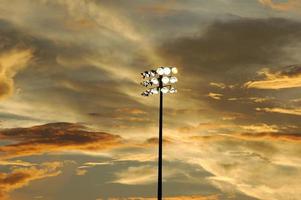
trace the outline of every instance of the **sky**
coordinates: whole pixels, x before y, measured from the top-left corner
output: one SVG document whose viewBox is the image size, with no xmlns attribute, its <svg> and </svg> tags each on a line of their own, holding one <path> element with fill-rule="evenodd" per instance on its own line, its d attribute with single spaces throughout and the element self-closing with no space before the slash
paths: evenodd
<svg viewBox="0 0 301 200">
<path fill-rule="evenodd" d="M 142 80 L 140 73 L 161 66 L 175 66 L 179 69 L 177 87 L 178 93 L 164 95 L 163 196 L 169 200 L 301 200 L 301 122 L 301 0 L 142 0 L 0 0 L 0 200 L 151 200 L 156 198 L 158 125 L 158 96 L 144 97 L 140 95 L 145 89 L 139 84 Z"/>
</svg>

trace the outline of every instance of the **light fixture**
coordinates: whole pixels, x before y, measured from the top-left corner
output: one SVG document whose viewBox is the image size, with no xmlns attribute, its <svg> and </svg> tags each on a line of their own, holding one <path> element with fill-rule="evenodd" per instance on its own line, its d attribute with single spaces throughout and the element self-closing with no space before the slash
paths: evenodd
<svg viewBox="0 0 301 200">
<path fill-rule="evenodd" d="M 162 87 L 164 88 L 161 88 L 162 93 L 166 94 L 169 90 L 167 87 Z"/>
<path fill-rule="evenodd" d="M 152 88 L 151 91 L 153 94 L 158 94 L 159 93 L 158 88 Z"/>
<path fill-rule="evenodd" d="M 149 72 L 151 77 L 154 77 L 156 75 L 156 71 L 154 70 L 152 70 Z"/>
<path fill-rule="evenodd" d="M 173 87 L 168 91 L 171 93 L 176 93 L 177 91 L 177 89 Z"/>
<path fill-rule="evenodd" d="M 177 78 L 173 76 L 174 77 L 170 77 L 169 81 L 171 82 L 169 83 L 176 83 L 177 82 Z"/>
<path fill-rule="evenodd" d="M 164 67 L 164 73 L 165 75 L 169 75 L 171 73 L 171 69 L 168 67 Z"/>
<path fill-rule="evenodd" d="M 173 74 L 177 74 L 178 73 L 178 69 L 176 67 L 172 67 L 171 71 L 172 71 Z"/>
<path fill-rule="evenodd" d="M 158 169 L 158 190 L 157 194 L 158 196 L 158 200 L 162 200 L 162 168 L 163 158 L 162 154 L 163 144 L 163 94 L 172 93 L 176 93 L 177 91 L 171 84 L 178 82 L 176 77 L 171 75 L 171 73 L 173 74 L 177 74 L 178 72 L 177 68 L 173 67 L 160 67 L 155 70 L 146 71 L 140 74 L 145 78 L 149 78 L 149 80 L 147 80 L 141 83 L 142 85 L 147 87 L 151 85 L 157 85 L 157 87 L 155 87 L 148 89 L 141 94 L 143 96 L 148 96 L 156 94 L 159 94 L 160 98 L 159 115 L 159 138 Z"/>
<path fill-rule="evenodd" d="M 162 67 L 160 67 L 156 70 L 157 74 L 162 75 L 164 74 L 164 68 Z"/>
<path fill-rule="evenodd" d="M 169 83 L 170 80 L 169 79 L 167 76 L 163 76 L 165 77 L 162 77 L 162 82 L 165 84 Z"/>
<path fill-rule="evenodd" d="M 152 78 L 151 81 L 153 84 L 158 85 L 159 84 L 159 80 L 156 78 Z"/>
<path fill-rule="evenodd" d="M 141 85 L 145 86 L 146 87 L 147 87 L 152 83 L 148 80 L 146 81 L 141 82 Z"/>
</svg>

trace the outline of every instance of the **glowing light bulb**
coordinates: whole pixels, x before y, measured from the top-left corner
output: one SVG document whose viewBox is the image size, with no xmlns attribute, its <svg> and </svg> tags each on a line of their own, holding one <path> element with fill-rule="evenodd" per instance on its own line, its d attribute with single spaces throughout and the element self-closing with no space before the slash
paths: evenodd
<svg viewBox="0 0 301 200">
<path fill-rule="evenodd" d="M 171 69 L 168 67 L 164 67 L 164 73 L 165 75 L 169 75 L 171 73 Z"/>
<path fill-rule="evenodd" d="M 177 91 L 177 89 L 173 88 L 172 88 L 168 91 L 171 93 L 176 93 Z"/>
<path fill-rule="evenodd" d="M 164 92 L 164 94 L 168 92 L 170 90 L 166 87 L 163 87 L 161 90 L 163 94 Z"/>
<path fill-rule="evenodd" d="M 170 83 L 176 83 L 178 81 L 176 77 L 171 77 L 170 79 Z"/>
<path fill-rule="evenodd" d="M 153 84 L 158 85 L 159 83 L 158 79 L 156 78 L 152 78 L 151 81 Z"/>
<path fill-rule="evenodd" d="M 160 75 L 163 75 L 164 73 L 164 68 L 160 67 L 155 71 Z"/>
<path fill-rule="evenodd" d="M 159 92 L 157 88 L 153 88 L 152 90 L 151 88 L 151 92 L 154 94 L 158 94 Z"/>
<path fill-rule="evenodd" d="M 175 67 L 174 66 L 171 70 L 173 74 L 177 74 L 178 73 L 178 69 Z"/>
<path fill-rule="evenodd" d="M 166 76 L 162 78 L 162 82 L 165 84 L 169 83 L 169 81 L 170 81 L 168 77 L 166 77 Z"/>
</svg>

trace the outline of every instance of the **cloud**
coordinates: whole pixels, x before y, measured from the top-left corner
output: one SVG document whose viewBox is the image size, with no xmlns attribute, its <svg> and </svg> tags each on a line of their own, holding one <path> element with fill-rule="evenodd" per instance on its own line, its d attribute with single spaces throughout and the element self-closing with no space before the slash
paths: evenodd
<svg viewBox="0 0 301 200">
<path fill-rule="evenodd" d="M 264 140 L 271 141 L 269 140 L 282 141 L 287 141 L 296 143 L 301 142 L 301 135 L 299 134 L 287 134 L 283 133 L 267 132 L 257 132 L 253 133 L 243 133 L 233 136 L 234 137 L 235 137 L 248 140 L 258 140 L 256 141 Z"/>
<path fill-rule="evenodd" d="M 84 176 L 88 171 L 85 169 L 77 169 L 76 171 L 76 175 L 80 176 Z"/>
<path fill-rule="evenodd" d="M 195 125 L 185 126 L 179 128 L 178 131 L 182 133 L 194 133 L 194 134 L 199 132 L 200 133 L 220 133 L 224 131 L 222 130 L 233 130 L 235 127 L 235 125 L 224 123 L 206 122 L 208 123 L 200 123 Z"/>
<path fill-rule="evenodd" d="M 210 82 L 210 86 L 213 86 L 218 88 L 225 89 L 226 87 L 227 86 L 223 83 L 220 83 Z"/>
<path fill-rule="evenodd" d="M 259 124 L 258 124 L 256 125 L 249 125 L 241 126 L 241 128 L 246 129 L 244 130 L 255 132 L 255 133 L 258 132 L 279 132 L 279 127 L 276 125 Z"/>
<path fill-rule="evenodd" d="M 155 183 L 157 179 L 157 172 L 156 174 L 157 169 L 155 167 L 151 166 L 140 166 L 138 167 L 130 167 L 126 170 L 119 172 L 115 173 L 116 178 L 117 179 L 112 182 L 117 183 L 129 185 L 143 185 L 148 184 Z"/>
<path fill-rule="evenodd" d="M 33 51 L 30 49 L 20 50 L 22 49 L 14 49 L 9 51 L 0 53 L 0 98 L 6 97 L 12 94 L 14 90 L 14 83 L 13 79 L 14 77 L 18 72 L 26 67 L 33 56 Z"/>
<path fill-rule="evenodd" d="M 6 145 L 0 147 L 0 151 L 2 152 L 1 158 L 4 159 L 12 158 L 21 156 L 38 155 L 46 153 L 56 152 L 60 152 L 69 150 L 88 151 L 86 152 L 98 151 L 108 149 L 122 145 L 122 140 L 119 136 L 106 133 L 102 132 L 94 132 L 86 130 L 86 127 L 78 124 L 66 123 L 53 123 L 43 125 L 30 127 L 26 128 L 19 128 L 5 129 L 0 131 L 0 138 L 7 140 L 14 141 L 14 143 Z"/>
<path fill-rule="evenodd" d="M 181 152 L 181 155 L 177 155 L 177 159 L 184 160 L 189 163 L 197 164 L 213 175 L 207 180 L 212 182 L 212 184 L 216 186 L 226 193 L 233 191 L 239 191 L 249 196 L 260 199 L 273 200 L 300 199 L 301 193 L 297 191 L 300 186 L 299 178 L 301 177 L 301 160 L 298 152 L 300 151 L 300 135 L 296 134 L 295 135 L 275 132 L 276 133 L 251 133 L 224 135 L 201 136 L 190 138 L 193 142 L 182 140 L 177 146 L 174 151 Z M 170 153 L 169 157 L 174 154 Z"/>
<path fill-rule="evenodd" d="M 284 71 L 278 71 L 274 73 L 270 72 L 270 70 L 265 68 L 257 73 L 264 76 L 264 80 L 254 81 L 250 81 L 246 83 L 245 82 L 245 87 L 249 88 L 264 89 L 279 89 L 294 88 L 301 87 L 301 66 L 290 66 L 289 68 Z"/>
<path fill-rule="evenodd" d="M 276 108 L 256 108 L 257 111 L 261 111 L 265 112 L 276 113 L 284 114 L 293 115 L 300 116 L 301 114 L 301 108 L 280 108 L 274 107 Z"/>
<path fill-rule="evenodd" d="M 0 198 L 4 200 L 9 199 L 9 193 L 15 190 L 23 187 L 28 185 L 31 181 L 57 176 L 61 173 L 60 168 L 62 167 L 62 163 L 58 162 L 46 162 L 48 163 L 43 163 L 38 166 L 24 167 L 13 168 L 11 172 L 9 173 L 0 173 Z"/>
<path fill-rule="evenodd" d="M 269 7 L 276 10 L 283 11 L 292 11 L 290 10 L 297 11 L 301 11 L 301 2 L 298 0 L 287 0 L 287 2 L 276 2 L 276 0 L 257 0 L 263 5 Z"/>
<path fill-rule="evenodd" d="M 20 160 L 0 160 L 0 166 L 18 166 L 27 167 L 35 165 L 29 162 L 27 162 Z"/>
<path fill-rule="evenodd" d="M 115 173 L 115 180 L 111 181 L 114 183 L 118 183 L 128 185 L 148 185 L 156 183 L 157 179 L 157 166 L 153 165 L 141 165 L 143 166 L 139 166 L 129 167 L 125 170 L 120 171 Z M 181 182 L 190 183 L 195 180 L 189 173 L 184 170 L 172 166 L 166 166 L 166 164 L 163 170 L 164 172 L 163 182 L 168 181 L 173 179 L 171 178 L 176 178 L 179 174 L 181 178 L 177 179 L 177 182 Z M 189 181 L 186 180 L 188 179 Z"/>
<path fill-rule="evenodd" d="M 166 200 L 220 200 L 219 195 L 211 195 L 207 196 L 199 195 L 192 195 L 190 196 L 173 196 L 171 197 L 167 196 L 163 198 Z M 154 200 L 158 198 L 153 197 L 127 197 L 125 198 L 109 198 L 109 200 Z"/>
<path fill-rule="evenodd" d="M 216 100 L 220 100 L 223 95 L 222 94 L 214 93 L 210 92 L 208 95 L 208 97 L 212 97 L 211 98 Z"/>
<path fill-rule="evenodd" d="M 144 13 L 145 12 L 158 15 L 168 15 L 173 13 L 173 12 L 177 9 L 173 8 L 173 4 L 177 2 L 174 0 L 165 0 L 165 1 L 158 3 L 154 3 L 149 5 L 145 5 L 140 7 L 139 10 L 140 11 Z"/>
<path fill-rule="evenodd" d="M 256 107 L 274 107 L 281 97 L 281 102 L 290 97 L 295 97 L 297 92 L 294 94 L 287 90 L 276 91 L 260 90 L 250 90 L 246 87 L 240 87 L 251 80 L 249 79 L 265 66 L 269 67 L 269 72 L 274 74 L 279 71 L 279 76 L 289 78 L 287 87 L 296 86 L 299 79 L 297 74 L 298 70 L 291 68 L 291 73 L 282 73 L 289 69 L 278 70 L 280 66 L 287 66 L 292 63 L 299 63 L 293 55 L 298 55 L 299 49 L 299 39 L 301 36 L 301 22 L 285 19 L 275 18 L 259 19 L 233 17 L 232 19 L 220 21 L 215 21 L 193 35 L 175 38 L 162 44 L 159 50 L 163 56 L 174 62 L 180 66 L 187 66 L 180 70 L 186 75 L 181 77 L 180 87 L 187 90 L 180 91 L 182 95 L 189 100 L 191 109 L 200 108 L 205 109 L 199 111 L 197 117 L 190 114 L 191 117 L 189 121 L 184 119 L 179 123 L 183 124 L 198 121 L 201 114 L 203 121 L 218 121 L 222 118 L 226 119 L 228 115 L 234 114 L 241 117 L 236 117 L 233 121 L 238 124 L 256 124 L 260 123 L 284 125 L 287 123 L 295 124 L 298 120 L 293 117 L 282 119 L 270 113 L 260 113 L 256 112 Z"/>
</svg>

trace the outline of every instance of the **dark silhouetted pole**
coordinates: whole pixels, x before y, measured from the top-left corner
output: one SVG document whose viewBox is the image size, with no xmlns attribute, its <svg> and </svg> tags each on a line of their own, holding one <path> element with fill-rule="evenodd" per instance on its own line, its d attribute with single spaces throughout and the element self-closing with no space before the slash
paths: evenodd
<svg viewBox="0 0 301 200">
<path fill-rule="evenodd" d="M 163 138 L 162 140 L 163 135 L 162 131 L 163 127 L 163 94 L 161 90 L 161 89 L 163 86 L 162 80 L 162 76 L 160 76 L 159 79 L 160 97 L 160 101 L 159 116 L 159 143 L 158 160 L 158 190 L 157 192 L 158 200 L 162 200 L 162 154 Z"/>
<path fill-rule="evenodd" d="M 158 200 L 162 200 L 162 166 L 163 160 L 162 156 L 163 146 L 163 95 L 169 93 L 176 93 L 177 91 L 178 90 L 171 85 L 175 83 L 179 80 L 173 75 L 178 73 L 178 71 L 176 67 L 168 67 L 164 66 L 166 67 L 160 67 L 155 70 L 145 71 L 141 73 L 143 79 L 147 79 L 140 84 L 146 87 L 152 86 L 152 88 L 149 88 L 140 95 L 147 97 L 151 95 L 159 94 L 160 96 L 159 119 L 159 138 L 158 145 L 159 143 L 158 158 L 158 189 L 157 194 Z"/>
</svg>

